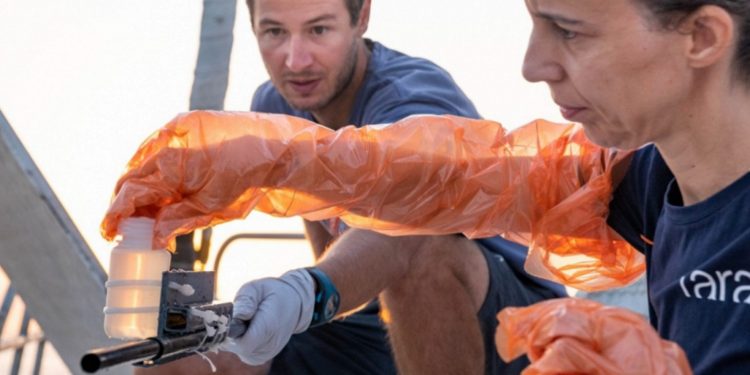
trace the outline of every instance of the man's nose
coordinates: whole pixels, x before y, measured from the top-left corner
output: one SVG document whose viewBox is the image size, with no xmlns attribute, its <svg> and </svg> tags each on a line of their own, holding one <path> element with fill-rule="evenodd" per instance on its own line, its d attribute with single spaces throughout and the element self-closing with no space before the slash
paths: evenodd
<svg viewBox="0 0 750 375">
<path fill-rule="evenodd" d="M 551 83 L 563 80 L 565 73 L 563 68 L 560 64 L 556 57 L 556 49 L 545 42 L 542 37 L 532 32 L 527 48 L 523 63 L 522 74 L 527 81 L 534 82 L 544 82 Z"/>
<path fill-rule="evenodd" d="M 313 57 L 309 47 L 303 37 L 293 36 L 288 40 L 288 49 L 285 64 L 288 69 L 293 72 L 301 72 L 310 66 L 313 62 Z"/>
</svg>

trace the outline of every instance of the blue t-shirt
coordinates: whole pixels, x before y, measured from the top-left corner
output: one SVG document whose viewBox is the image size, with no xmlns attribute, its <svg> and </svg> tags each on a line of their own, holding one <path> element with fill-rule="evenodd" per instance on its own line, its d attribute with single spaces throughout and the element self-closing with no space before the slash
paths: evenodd
<svg viewBox="0 0 750 375">
<path fill-rule="evenodd" d="M 750 373 L 750 172 L 707 200 L 684 207 L 677 183 L 655 146 L 647 146 L 636 153 L 627 175 L 616 191 L 611 206 L 609 224 L 646 256 L 649 293 L 649 306 L 651 322 L 663 338 L 677 342 L 685 351 L 695 374 L 733 374 Z"/>
<path fill-rule="evenodd" d="M 391 123 L 414 114 L 453 115 L 471 118 L 480 118 L 476 108 L 445 70 L 425 59 L 412 57 L 387 48 L 379 43 L 366 40 L 371 52 L 363 83 L 357 94 L 348 123 L 356 126 Z M 519 277 L 526 279 L 551 290 L 559 296 L 565 295 L 564 289 L 557 284 L 528 275 L 522 270 L 526 255 L 526 248 L 498 237 L 482 240 L 482 244 L 489 249 L 502 255 L 516 272 Z M 289 105 L 270 81 L 263 83 L 256 91 L 252 102 L 251 111 L 287 114 L 316 121 L 310 112 L 296 110 Z"/>
<path fill-rule="evenodd" d="M 419 114 L 429 114 L 438 115 L 449 114 L 472 118 L 479 118 L 479 114 L 470 100 L 460 89 L 447 72 L 428 60 L 409 56 L 387 48 L 379 43 L 366 40 L 371 52 L 363 83 L 357 94 L 348 123 L 356 126 L 392 123 L 410 115 Z M 256 90 L 251 107 L 251 111 L 287 114 L 316 121 L 310 112 L 293 109 L 283 98 L 271 82 L 267 81 Z"/>
</svg>

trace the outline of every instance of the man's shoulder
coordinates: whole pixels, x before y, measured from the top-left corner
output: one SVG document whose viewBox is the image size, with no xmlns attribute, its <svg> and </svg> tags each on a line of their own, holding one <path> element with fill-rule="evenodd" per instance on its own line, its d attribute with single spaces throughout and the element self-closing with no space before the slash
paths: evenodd
<svg viewBox="0 0 750 375">
<path fill-rule="evenodd" d="M 414 114 L 449 114 L 470 117 L 479 116 L 473 104 L 447 71 L 427 59 L 410 56 L 372 41 L 372 55 L 365 85 L 360 94 L 359 103 L 362 109 L 362 119 L 366 122 L 390 122 Z"/>
<path fill-rule="evenodd" d="M 459 89 L 449 73 L 435 63 L 425 58 L 411 56 L 393 49 L 391 49 L 377 42 L 373 42 L 373 53 L 370 72 L 373 83 L 383 85 L 392 85 L 401 88 L 413 88 L 412 84 L 416 82 L 424 83 L 430 87 L 441 86 L 451 88 Z"/>
</svg>

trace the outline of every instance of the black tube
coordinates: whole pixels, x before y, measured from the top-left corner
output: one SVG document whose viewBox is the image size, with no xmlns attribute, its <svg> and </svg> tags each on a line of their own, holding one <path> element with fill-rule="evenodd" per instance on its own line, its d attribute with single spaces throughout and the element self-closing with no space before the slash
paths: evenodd
<svg viewBox="0 0 750 375">
<path fill-rule="evenodd" d="M 81 366 L 84 371 L 89 373 L 93 373 L 103 368 L 109 367 L 126 362 L 134 362 L 144 360 L 156 360 L 191 349 L 198 349 L 203 342 L 206 335 L 205 330 L 180 336 L 164 338 L 155 337 L 133 342 L 126 343 L 115 346 L 92 350 L 84 355 L 81 360 Z"/>
<path fill-rule="evenodd" d="M 161 344 L 154 339 L 139 340 L 141 341 L 130 342 L 114 346 L 92 350 L 84 355 L 81 360 L 81 368 L 86 372 L 93 373 L 102 368 L 110 367 L 125 362 L 135 361 L 143 359 L 151 359 L 157 357 L 161 354 Z"/>
<path fill-rule="evenodd" d="M 163 349 L 162 357 L 190 349 L 198 349 L 203 342 L 206 335 L 206 331 L 202 331 L 193 333 L 182 336 L 173 337 L 160 339 Z"/>
</svg>

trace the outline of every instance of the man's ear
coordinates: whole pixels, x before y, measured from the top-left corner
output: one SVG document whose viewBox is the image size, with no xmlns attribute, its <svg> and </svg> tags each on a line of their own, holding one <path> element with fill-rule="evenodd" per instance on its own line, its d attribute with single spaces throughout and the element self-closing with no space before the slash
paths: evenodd
<svg viewBox="0 0 750 375">
<path fill-rule="evenodd" d="M 358 27 L 360 35 L 364 35 L 368 28 L 369 24 L 370 13 L 371 5 L 371 0 L 364 0 L 360 14 L 357 27 Z"/>
<path fill-rule="evenodd" d="M 250 26 L 251 30 L 255 35 L 255 31 L 254 16 L 255 11 L 254 9 L 255 1 L 251 0 L 246 0 L 246 4 L 248 8 L 250 21 Z"/>
<path fill-rule="evenodd" d="M 720 7 L 712 5 L 706 5 L 695 11 L 680 23 L 679 31 L 690 37 L 687 53 L 690 66 L 697 68 L 704 68 L 712 65 L 724 58 L 732 58 L 734 41 L 736 37 L 737 28 L 732 17 L 727 11 Z"/>
</svg>

